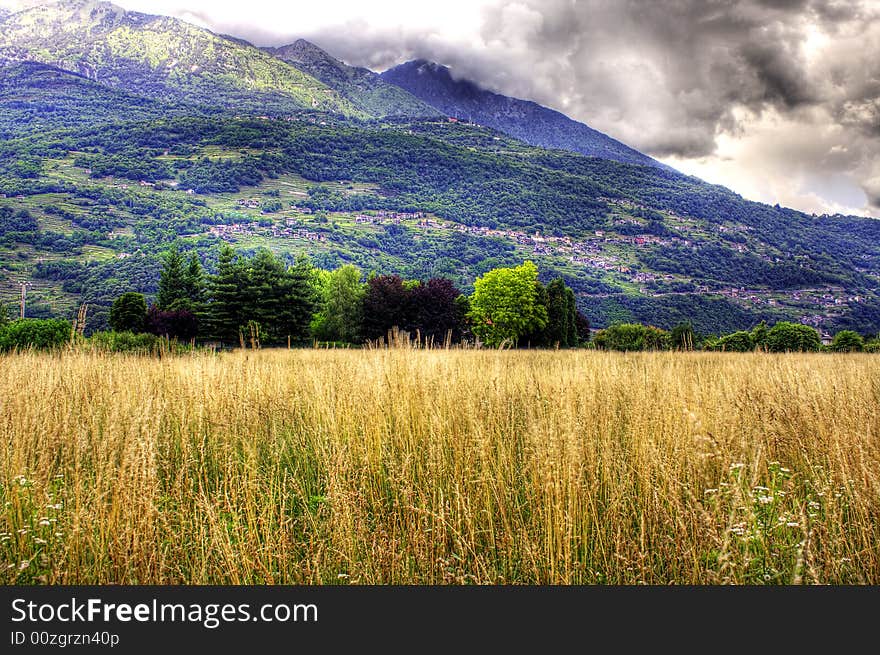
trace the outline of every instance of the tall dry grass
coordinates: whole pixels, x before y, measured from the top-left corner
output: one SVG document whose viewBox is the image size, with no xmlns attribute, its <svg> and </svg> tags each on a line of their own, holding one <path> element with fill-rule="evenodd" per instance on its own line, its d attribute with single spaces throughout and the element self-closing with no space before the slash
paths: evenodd
<svg viewBox="0 0 880 655">
<path fill-rule="evenodd" d="M 22 354 L 0 358 L 0 464 L 2 583 L 528 583 L 880 583 L 880 357 L 850 355 L 613 354 L 592 352 L 380 351 L 249 351 L 157 359 L 92 353 Z"/>
</svg>

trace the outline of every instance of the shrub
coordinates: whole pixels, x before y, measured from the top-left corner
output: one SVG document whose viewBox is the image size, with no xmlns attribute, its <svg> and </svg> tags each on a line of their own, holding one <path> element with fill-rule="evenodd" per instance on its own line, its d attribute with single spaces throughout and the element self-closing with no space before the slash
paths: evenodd
<svg viewBox="0 0 880 655">
<path fill-rule="evenodd" d="M 20 319 L 0 327 L 0 351 L 7 351 L 15 349 L 50 349 L 62 346 L 69 342 L 71 337 L 71 322 L 59 319 Z"/>
<path fill-rule="evenodd" d="M 746 331 L 739 331 L 734 333 L 722 336 L 716 344 L 715 349 L 727 352 L 748 352 L 752 350 L 754 346 L 751 334 Z"/>
<path fill-rule="evenodd" d="M 95 333 L 86 340 L 87 347 L 101 352 L 130 353 L 148 355 L 177 354 L 191 351 L 190 347 L 175 340 L 147 333 L 135 333 L 127 331 L 122 332 L 110 331 L 103 331 Z"/>
<path fill-rule="evenodd" d="M 108 352 L 124 352 L 148 354 L 154 353 L 159 351 L 164 340 L 154 334 L 142 333 L 136 334 L 130 331 L 106 331 L 93 333 L 86 342 L 95 349 Z"/>
<path fill-rule="evenodd" d="M 864 339 L 858 333 L 851 330 L 843 330 L 834 335 L 830 348 L 831 350 L 837 352 L 861 352 L 864 348 Z"/>
<path fill-rule="evenodd" d="M 671 344 L 669 333 L 659 328 L 631 323 L 622 323 L 613 325 L 597 333 L 592 341 L 596 347 L 610 350 L 629 351 L 656 350 L 664 350 L 670 348 Z"/>
</svg>

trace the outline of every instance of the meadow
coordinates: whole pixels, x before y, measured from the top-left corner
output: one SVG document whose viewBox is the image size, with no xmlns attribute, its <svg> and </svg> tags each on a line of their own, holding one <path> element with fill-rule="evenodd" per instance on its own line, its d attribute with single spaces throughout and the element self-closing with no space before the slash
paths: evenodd
<svg viewBox="0 0 880 655">
<path fill-rule="evenodd" d="M 589 351 L 390 350 L 269 350 L 157 357 L 82 352 L 22 353 L 0 357 L 0 583 L 19 584 L 880 584 L 880 358 L 872 355 L 683 353 L 612 353 Z"/>
</svg>

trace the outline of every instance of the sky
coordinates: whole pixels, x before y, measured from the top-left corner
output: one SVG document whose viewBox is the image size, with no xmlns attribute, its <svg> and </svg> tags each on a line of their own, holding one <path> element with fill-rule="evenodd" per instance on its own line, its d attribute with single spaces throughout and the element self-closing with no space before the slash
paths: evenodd
<svg viewBox="0 0 880 655">
<path fill-rule="evenodd" d="M 880 216 L 880 0 L 445 0 L 441 4 L 414 1 L 302 0 L 115 0 L 126 9 L 170 15 L 265 46 L 277 46 L 305 37 L 347 63 L 380 71 L 417 57 L 448 65 L 455 76 L 470 79 L 493 91 L 531 100 L 560 111 L 685 172 L 730 188 L 748 198 L 814 213 L 844 213 Z"/>
</svg>

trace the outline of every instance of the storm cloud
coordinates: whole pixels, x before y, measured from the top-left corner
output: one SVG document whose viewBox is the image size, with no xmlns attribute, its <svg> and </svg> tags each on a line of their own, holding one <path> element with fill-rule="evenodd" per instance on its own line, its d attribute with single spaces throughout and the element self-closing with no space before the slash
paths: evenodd
<svg viewBox="0 0 880 655">
<path fill-rule="evenodd" d="M 536 101 L 570 115 L 680 169 L 726 185 L 750 197 L 818 212 L 880 213 L 880 3 L 873 0 L 529 0 L 442 3 L 423 8 L 417 18 L 403 2 L 379 12 L 380 2 L 358 12 L 356 4 L 330 0 L 326 16 L 268 21 L 266 12 L 235 10 L 193 0 L 168 0 L 161 5 L 178 5 L 177 15 L 198 16 L 200 24 L 265 45 L 280 45 L 304 36 L 348 63 L 380 71 L 409 59 L 424 58 L 448 65 L 455 76 L 468 78 L 494 91 Z M 121 4 L 144 10 L 146 2 L 123 0 Z"/>
</svg>

